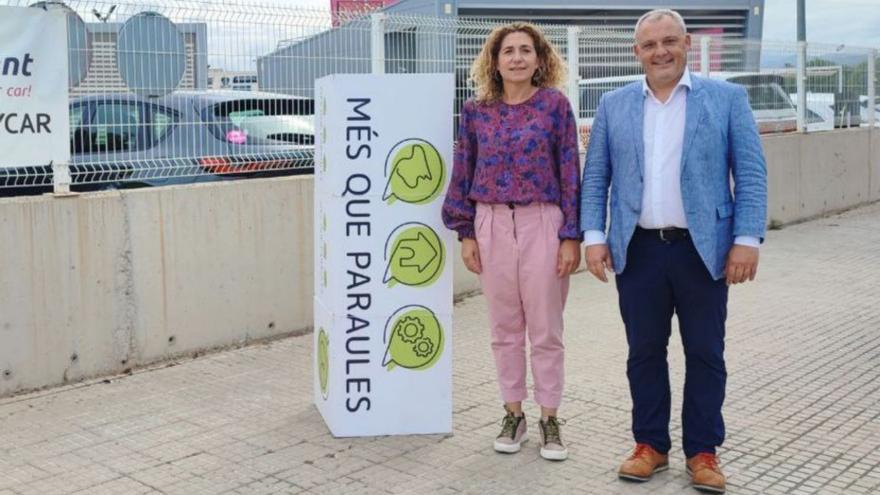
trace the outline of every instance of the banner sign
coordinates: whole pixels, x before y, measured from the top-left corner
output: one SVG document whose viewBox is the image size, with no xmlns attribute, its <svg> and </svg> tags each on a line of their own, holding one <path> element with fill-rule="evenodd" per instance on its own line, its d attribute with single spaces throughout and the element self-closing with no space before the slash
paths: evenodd
<svg viewBox="0 0 880 495">
<path fill-rule="evenodd" d="M 356 436 L 452 432 L 451 344 L 452 340 L 452 264 L 449 258 L 452 235 L 442 224 L 441 211 L 452 163 L 454 82 L 451 74 L 412 74 L 404 75 L 332 75 L 316 81 L 315 226 L 315 332 L 315 402 L 333 436 Z"/>
<path fill-rule="evenodd" d="M 61 9 L 47 11 L 39 8 L 11 7 L 0 7 L 0 150 L 0 168 L 45 165 L 68 162 L 70 157 L 69 146 L 67 16 Z"/>
</svg>

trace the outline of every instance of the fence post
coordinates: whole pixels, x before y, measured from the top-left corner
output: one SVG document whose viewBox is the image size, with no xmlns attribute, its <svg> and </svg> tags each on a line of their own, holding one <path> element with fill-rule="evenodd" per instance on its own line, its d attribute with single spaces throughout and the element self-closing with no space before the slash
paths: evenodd
<svg viewBox="0 0 880 495">
<path fill-rule="evenodd" d="M 868 86 L 867 91 L 868 95 L 867 110 L 867 117 L 869 125 L 874 126 L 876 122 L 875 110 L 877 105 L 876 100 L 876 60 L 878 52 L 877 49 L 871 49 L 868 54 L 867 73 L 867 82 Z"/>
<path fill-rule="evenodd" d="M 579 70 L 579 60 L 580 56 L 579 45 L 579 27 L 570 25 L 567 29 L 567 58 L 568 80 L 568 97 L 573 109 L 575 116 L 579 118 L 579 107 L 580 109 L 579 98 L 580 94 L 579 89 L 579 81 L 580 77 Z"/>
<path fill-rule="evenodd" d="M 374 74 L 385 74 L 385 26 L 386 14 L 379 12 L 371 14 L 371 63 L 372 61 L 371 72 Z"/>
<path fill-rule="evenodd" d="M 797 132 L 803 133 L 806 132 L 806 108 L 807 102 L 806 73 L 807 43 L 804 41 L 798 41 L 797 64 Z"/>
<path fill-rule="evenodd" d="M 708 78 L 710 74 L 710 57 L 711 37 L 707 35 L 703 35 L 700 39 L 700 45 L 701 49 L 700 53 L 701 57 L 700 62 L 701 75 L 706 78 Z"/>
<path fill-rule="evenodd" d="M 68 163 L 58 163 L 52 162 L 53 184 L 53 194 L 60 195 L 70 195 L 70 190 L 71 178 Z"/>
</svg>

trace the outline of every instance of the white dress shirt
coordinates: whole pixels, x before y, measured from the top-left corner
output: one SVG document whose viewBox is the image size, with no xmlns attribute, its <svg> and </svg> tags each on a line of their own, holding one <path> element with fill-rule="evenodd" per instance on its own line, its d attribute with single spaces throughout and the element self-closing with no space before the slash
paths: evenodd
<svg viewBox="0 0 880 495">
<path fill-rule="evenodd" d="M 644 163 L 642 204 L 638 225 L 646 229 L 657 229 L 673 227 L 688 229 L 682 197 L 680 184 L 682 152 L 688 92 L 692 86 L 689 72 L 686 68 L 681 78 L 665 102 L 659 101 L 644 79 L 642 89 L 644 96 L 644 118 L 643 125 Z"/>
<path fill-rule="evenodd" d="M 687 95 L 691 88 L 691 76 L 687 67 L 681 78 L 665 102 L 661 102 L 643 79 L 644 107 L 643 134 L 644 152 L 643 190 L 641 210 L 637 225 L 646 229 L 657 229 L 674 227 L 688 229 L 683 203 L 680 182 L 683 144 L 687 102 Z M 606 241 L 604 232 L 592 230 L 585 233 L 585 245 L 602 244 Z M 757 238 L 746 236 L 736 236 L 734 243 L 758 247 L 761 241 Z"/>
</svg>

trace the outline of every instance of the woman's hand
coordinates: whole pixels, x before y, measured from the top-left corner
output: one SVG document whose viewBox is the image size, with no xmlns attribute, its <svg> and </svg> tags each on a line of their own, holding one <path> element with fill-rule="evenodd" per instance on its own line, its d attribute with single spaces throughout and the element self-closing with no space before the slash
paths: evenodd
<svg viewBox="0 0 880 495">
<path fill-rule="evenodd" d="M 476 274 L 480 274 L 482 270 L 478 245 L 475 239 L 469 238 L 463 238 L 461 242 L 461 253 L 464 264 L 468 270 Z"/>
<path fill-rule="evenodd" d="M 574 272 L 580 264 L 580 244 L 579 240 L 567 239 L 561 241 L 559 248 L 558 255 L 557 272 L 559 277 L 561 278 Z"/>
</svg>

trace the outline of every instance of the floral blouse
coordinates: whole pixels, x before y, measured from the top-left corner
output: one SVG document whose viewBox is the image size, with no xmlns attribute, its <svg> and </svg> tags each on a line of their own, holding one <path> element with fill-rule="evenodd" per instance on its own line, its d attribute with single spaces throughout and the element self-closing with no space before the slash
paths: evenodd
<svg viewBox="0 0 880 495">
<path fill-rule="evenodd" d="M 475 238 L 474 223 L 476 203 L 511 203 L 523 205 L 535 202 L 558 203 L 563 214 L 563 224 L 558 233 L 560 239 L 581 239 L 578 223 L 580 175 L 578 140 L 574 115 L 566 96 L 556 89 L 541 88 L 525 102 L 512 105 L 501 102 L 481 103 L 469 99 L 463 106 L 451 180 L 442 210 L 442 218 L 447 227 L 458 232 L 459 238 Z"/>
</svg>

